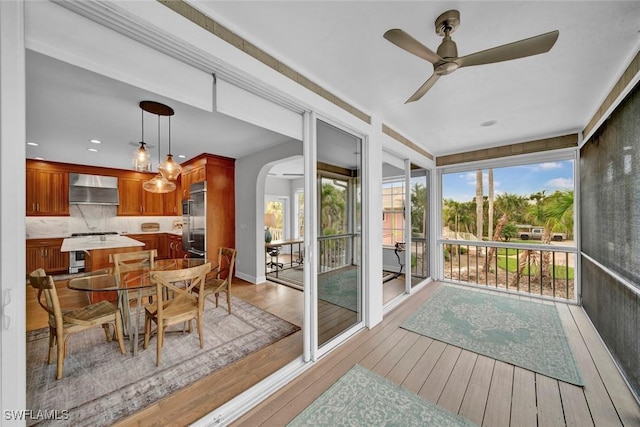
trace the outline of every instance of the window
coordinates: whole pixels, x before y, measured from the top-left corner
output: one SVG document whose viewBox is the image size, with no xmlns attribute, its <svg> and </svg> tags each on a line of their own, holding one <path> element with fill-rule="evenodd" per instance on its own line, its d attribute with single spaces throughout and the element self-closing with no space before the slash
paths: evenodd
<svg viewBox="0 0 640 427">
<path fill-rule="evenodd" d="M 287 238 L 288 234 L 287 225 L 287 197 L 270 196 L 266 196 L 265 201 L 265 214 L 271 213 L 275 214 L 275 226 L 270 227 L 270 230 L 273 240 L 281 240 Z"/>
<path fill-rule="evenodd" d="M 383 245 L 388 246 L 394 246 L 396 242 L 405 242 L 404 234 L 405 220 L 405 183 L 404 176 L 401 177 L 385 180 L 383 183 L 382 195 L 383 201 Z"/>
<path fill-rule="evenodd" d="M 553 241 L 563 241 L 565 245 L 573 244 L 574 224 L 574 162 L 571 158 L 537 163 L 443 173 L 442 178 L 442 238 L 454 240 L 499 240 L 517 243 L 525 240 L 546 243 Z"/>
</svg>

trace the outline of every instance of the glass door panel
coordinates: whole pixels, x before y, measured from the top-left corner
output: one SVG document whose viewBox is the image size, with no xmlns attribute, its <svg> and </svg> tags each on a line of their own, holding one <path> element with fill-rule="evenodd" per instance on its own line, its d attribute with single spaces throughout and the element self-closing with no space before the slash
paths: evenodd
<svg viewBox="0 0 640 427">
<path fill-rule="evenodd" d="M 398 296 L 406 292 L 405 256 L 404 251 L 406 241 L 405 236 L 406 221 L 405 217 L 406 195 L 406 181 L 404 160 L 393 158 L 383 162 L 382 168 L 383 182 L 382 188 L 383 222 L 383 228 L 382 232 L 383 238 L 383 303 L 386 304 Z M 384 154 L 388 159 L 391 155 Z"/>
<path fill-rule="evenodd" d="M 410 185 L 411 199 L 411 238 L 410 257 L 411 268 L 410 272 L 411 278 L 411 286 L 414 286 L 430 276 L 430 255 L 428 251 L 429 223 L 428 207 L 429 205 L 429 171 L 416 165 L 412 164 L 411 169 Z"/>
<path fill-rule="evenodd" d="M 362 320 L 361 239 L 361 164 L 362 140 L 341 130 L 318 120 L 317 129 L 317 205 L 318 209 L 317 252 L 317 305 L 318 345 L 321 346 Z"/>
</svg>

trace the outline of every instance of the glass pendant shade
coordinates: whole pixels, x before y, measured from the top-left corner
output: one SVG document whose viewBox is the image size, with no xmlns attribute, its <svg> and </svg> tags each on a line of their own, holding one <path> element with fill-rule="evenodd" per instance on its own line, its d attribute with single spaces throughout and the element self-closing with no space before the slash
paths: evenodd
<svg viewBox="0 0 640 427">
<path fill-rule="evenodd" d="M 143 183 L 143 190 L 153 193 L 168 193 L 174 191 L 176 188 L 176 184 L 168 180 L 159 172 L 155 177 Z"/>
<path fill-rule="evenodd" d="M 158 166 L 158 170 L 167 180 L 174 181 L 178 178 L 182 170 L 182 168 L 178 163 L 173 160 L 173 156 L 171 154 L 167 154 L 167 158 L 163 163 Z"/>
<path fill-rule="evenodd" d="M 133 159 L 132 164 L 134 170 L 141 172 L 149 172 L 151 169 L 151 157 L 149 152 L 145 148 L 145 143 L 141 141 L 139 148 L 135 150 Z"/>
</svg>

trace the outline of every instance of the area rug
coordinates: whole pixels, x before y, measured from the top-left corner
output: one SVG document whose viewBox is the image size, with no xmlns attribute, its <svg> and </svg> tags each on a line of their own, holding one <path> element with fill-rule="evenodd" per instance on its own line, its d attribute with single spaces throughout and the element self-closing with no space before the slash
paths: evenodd
<svg viewBox="0 0 640 427">
<path fill-rule="evenodd" d="M 324 273 L 318 274 L 318 298 L 328 302 L 342 307 L 352 311 L 357 311 L 358 294 L 357 267 L 346 267 L 340 269 Z"/>
<path fill-rule="evenodd" d="M 204 322 L 205 347 L 200 350 L 198 332 L 180 334 L 167 334 L 164 345 L 162 365 L 156 368 L 156 337 L 152 337 L 148 348 L 144 351 L 141 345 L 137 356 L 132 356 L 130 341 L 125 341 L 128 353 L 121 355 L 116 341 L 106 342 L 104 332 L 100 327 L 70 337 L 62 380 L 55 380 L 56 364 L 47 365 L 48 343 L 48 328 L 27 333 L 27 408 L 33 411 L 55 411 L 59 414 L 68 414 L 68 420 L 42 422 L 38 425 L 63 425 L 106 426 L 133 413 L 215 371 L 273 343 L 299 330 L 301 328 L 233 296 L 232 301 L 232 315 L 227 314 L 226 303 L 215 309 L 215 299 L 206 302 Z"/>
<path fill-rule="evenodd" d="M 582 386 L 582 378 L 555 306 L 448 286 L 443 286 L 413 314 L 402 324 L 402 328 L 511 364 L 569 383 Z"/>
<path fill-rule="evenodd" d="M 378 375 L 358 365 L 351 369 L 287 425 L 292 427 L 303 426 L 428 426 L 475 426 L 475 424 L 434 404 Z"/>
</svg>

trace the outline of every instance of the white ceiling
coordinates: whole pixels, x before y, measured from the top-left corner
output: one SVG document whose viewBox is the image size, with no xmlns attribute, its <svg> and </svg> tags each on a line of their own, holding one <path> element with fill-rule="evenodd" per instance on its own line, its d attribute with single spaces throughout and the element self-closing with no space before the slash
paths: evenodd
<svg viewBox="0 0 640 427">
<path fill-rule="evenodd" d="M 515 2 L 279 1 L 238 2 L 224 1 L 190 2 L 228 28 L 366 113 L 379 115 L 383 122 L 436 155 L 440 155 L 576 132 L 584 127 L 640 46 L 640 1 L 610 2 Z M 176 111 L 171 123 L 172 152 L 190 157 L 205 152 L 236 158 L 287 141 L 286 137 L 216 113 L 209 113 L 30 51 L 27 56 L 27 140 L 40 143 L 38 147 L 27 146 L 27 158 L 40 157 L 50 160 L 129 169 L 131 156 L 141 135 L 139 100 L 149 99 L 166 103 Z M 549 53 L 508 62 L 465 68 L 442 78 L 420 101 L 405 106 L 404 102 L 432 73 L 432 65 L 390 44 L 382 36 L 386 30 L 399 27 L 435 51 L 441 40 L 435 33 L 433 22 L 440 13 L 453 8 L 460 10 L 461 25 L 453 35 L 460 56 L 558 29 L 559 40 Z M 157 116 L 145 115 L 145 141 L 154 146 L 152 159 L 157 160 Z M 92 138 L 103 140 L 98 153 L 87 152 Z M 162 154 L 167 152 L 167 125 L 162 121 Z M 479 126 L 487 120 L 498 120 L 492 128 Z"/>
<path fill-rule="evenodd" d="M 252 43 L 367 113 L 380 115 L 385 123 L 436 155 L 440 155 L 581 131 L 640 47 L 640 1 L 588 1 L 494 1 L 200 1 L 190 1 L 202 11 Z M 451 9 L 459 10 L 462 22 L 452 37 L 457 44 L 460 56 L 555 30 L 560 30 L 559 40 L 549 53 L 502 63 L 465 68 L 443 77 L 419 102 L 403 104 L 433 72 L 431 64 L 400 49 L 383 39 L 384 32 L 392 28 L 401 28 L 434 51 L 442 40 L 435 32 L 434 21 L 442 13 Z M 481 128 L 480 123 L 497 119 L 497 125 Z"/>
</svg>

